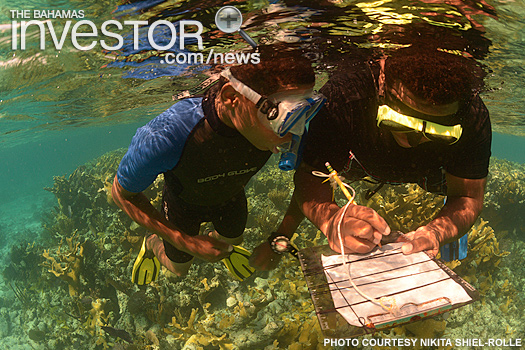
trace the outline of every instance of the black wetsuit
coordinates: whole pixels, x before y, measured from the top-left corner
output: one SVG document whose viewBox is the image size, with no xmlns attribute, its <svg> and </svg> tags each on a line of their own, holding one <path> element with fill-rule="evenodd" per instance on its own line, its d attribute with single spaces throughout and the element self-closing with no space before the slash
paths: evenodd
<svg viewBox="0 0 525 350">
<path fill-rule="evenodd" d="M 132 192 L 140 192 L 146 189 L 160 173 L 164 173 L 165 183 L 163 194 L 163 208 L 167 219 L 183 232 L 190 235 L 197 235 L 202 222 L 212 222 L 215 228 L 221 235 L 232 238 L 240 236 L 244 230 L 247 218 L 247 208 L 244 187 L 249 180 L 266 162 L 272 153 L 259 150 L 237 131 L 228 127 L 220 121 L 214 107 L 214 93 L 209 93 L 206 98 L 189 98 L 179 102 L 138 130 L 130 146 L 119 167 L 118 178 L 123 188 Z M 173 261 L 181 263 L 191 260 L 192 256 L 177 249 L 164 240 L 167 256 Z"/>
<path fill-rule="evenodd" d="M 460 110 L 462 121 L 463 133 L 459 141 L 452 145 L 447 145 L 436 142 L 426 142 L 412 148 L 404 148 L 398 145 L 390 131 L 380 129 L 376 123 L 378 105 L 377 88 L 372 71 L 364 62 L 335 74 L 321 90 L 328 100 L 327 104 L 311 122 L 303 158 L 307 164 L 326 172 L 325 163 L 330 162 L 333 168 L 342 174 L 345 178 L 355 180 L 369 176 L 379 183 L 417 183 L 423 188 L 431 192 L 446 193 L 444 171 L 461 178 L 480 179 L 487 176 L 491 150 L 491 128 L 488 110 L 478 95 L 474 95 Z M 350 152 L 355 156 L 352 160 Z"/>
</svg>

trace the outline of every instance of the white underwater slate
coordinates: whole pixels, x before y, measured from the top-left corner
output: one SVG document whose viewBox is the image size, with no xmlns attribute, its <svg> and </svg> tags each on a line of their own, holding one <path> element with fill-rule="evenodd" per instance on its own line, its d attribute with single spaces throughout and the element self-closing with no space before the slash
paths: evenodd
<svg viewBox="0 0 525 350">
<path fill-rule="evenodd" d="M 370 324 L 379 325 L 451 305 L 468 302 L 472 300 L 463 287 L 451 278 L 439 265 L 423 252 L 405 255 L 400 250 L 402 243 L 395 243 L 386 245 L 367 254 L 346 254 L 347 263 L 343 265 L 342 255 L 321 256 L 324 269 L 336 310 L 346 319 L 349 324 L 360 327 Z M 372 298 L 390 297 L 397 307 L 394 312 L 389 312 L 379 304 L 371 301 L 361 295 L 351 284 L 349 280 L 349 272 L 353 281 L 361 292 Z"/>
</svg>

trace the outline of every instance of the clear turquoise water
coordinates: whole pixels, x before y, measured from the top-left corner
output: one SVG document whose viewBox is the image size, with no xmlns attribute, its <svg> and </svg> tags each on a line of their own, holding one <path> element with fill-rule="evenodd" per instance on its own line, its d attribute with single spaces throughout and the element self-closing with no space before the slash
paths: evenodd
<svg viewBox="0 0 525 350">
<path fill-rule="evenodd" d="M 520 136 L 497 133 L 493 133 L 492 156 L 502 159 L 505 159 L 523 164 L 525 164 L 525 138 Z"/>
<path fill-rule="evenodd" d="M 129 66 L 111 66 L 114 57 L 98 50 L 79 52 L 67 46 L 62 51 L 29 49 L 23 52 L 10 50 L 10 31 L 3 26 L 0 31 L 0 243 L 4 258 L 11 245 L 38 237 L 40 230 L 40 216 L 42 211 L 55 205 L 53 196 L 42 188 L 53 185 L 53 176 L 68 175 L 77 167 L 111 150 L 127 146 L 136 129 L 172 104 L 172 97 L 175 92 L 193 87 L 206 78 L 205 73 L 189 67 L 181 77 L 151 79 L 123 78 L 134 69 Z M 481 36 L 492 41 L 488 55 L 482 60 L 492 71 L 487 78 L 488 88 L 483 97 L 490 111 L 493 125 L 493 156 L 525 164 L 525 104 L 523 84 L 525 80 L 524 56 L 525 42 L 525 2 L 503 1 L 487 1 L 496 8 L 499 19 L 484 15 L 473 15 L 486 31 Z M 254 20 L 247 30 L 253 36 L 260 39 L 273 36 L 289 40 L 296 38 L 293 31 L 309 23 L 308 11 L 294 7 L 288 13 L 282 3 L 269 5 L 266 1 L 235 2 Z M 15 3 L 0 0 L 0 25 L 9 24 L 9 9 L 84 9 L 88 18 L 98 22 L 113 18 L 112 10 L 117 6 L 117 1 L 20 1 Z M 342 1 L 341 8 L 326 3 L 327 8 L 335 9 L 331 16 L 323 19 L 339 24 L 322 32 L 328 39 L 350 35 L 345 40 L 362 39 L 362 18 L 354 22 L 349 7 L 352 1 Z M 222 3 L 189 1 L 180 5 L 205 23 Z M 246 48 L 246 44 L 237 37 L 227 37 L 222 40 L 210 40 L 208 46 L 226 51 L 232 48 Z M 402 5 L 415 5 L 428 6 L 423 2 L 396 1 L 395 10 L 405 10 Z M 264 12 L 274 26 L 263 26 L 260 15 Z M 150 58 L 150 53 L 141 58 Z"/>
<path fill-rule="evenodd" d="M 10 31 L 2 28 L 0 44 L 0 157 L 3 168 L 0 174 L 0 192 L 4 199 L 0 206 L 5 213 L 16 203 L 22 213 L 30 211 L 27 206 L 37 204 L 50 195 L 41 188 L 52 184 L 52 176 L 71 173 L 78 165 L 116 147 L 126 147 L 135 129 L 172 104 L 173 92 L 194 86 L 205 78 L 201 73 L 190 76 L 146 80 L 138 79 L 122 79 L 133 70 L 129 66 L 107 68 L 113 59 L 99 50 L 79 52 L 67 46 L 60 52 L 50 49 L 41 51 L 34 48 L 13 52 L 10 47 Z M 483 61 L 493 71 L 487 78 L 489 90 L 484 93 L 484 99 L 491 112 L 494 134 L 493 156 L 525 164 L 525 117 L 523 113 L 525 105 L 522 83 L 525 76 L 523 65 L 523 42 L 525 35 L 523 16 L 525 9 L 523 2 L 492 1 L 488 3 L 497 9 L 499 20 L 483 15 L 474 16 L 476 23 L 482 24 L 486 32 L 479 35 L 491 40 L 490 54 Z M 60 2 L 26 1 L 15 4 L 1 0 L 0 5 L 0 23 L 9 24 L 11 9 L 83 9 L 87 19 L 99 22 L 113 18 L 117 2 Z M 269 5 L 263 2 L 239 2 L 238 6 L 256 18 L 258 8 L 284 16 L 285 38 L 293 38 L 294 23 L 302 9 L 293 7 L 291 13 L 283 14 L 281 5 Z M 354 37 L 359 38 L 358 25 L 345 21 L 352 11 L 343 12 L 344 6 L 335 17 L 332 13 L 323 19 L 337 23 L 336 29 L 328 30 L 328 39 L 350 30 Z M 220 42 L 208 42 L 208 47 L 247 47 L 243 41 L 231 36 Z M 259 36 L 275 34 L 276 29 L 252 26 L 246 31 L 256 33 L 257 28 L 262 31 Z M 189 1 L 188 8 L 196 14 L 203 14 L 200 7 Z M 11 227 L 11 219 L 4 215 L 0 220 Z M 209 2 L 210 8 L 220 8 L 221 2 Z M 22 203 L 16 198 L 29 196 L 33 199 Z M 204 24 L 212 22 L 209 16 L 201 15 Z M 402 2 L 397 2 L 397 11 L 403 11 Z M 135 15 L 119 19 L 135 19 Z"/>
</svg>

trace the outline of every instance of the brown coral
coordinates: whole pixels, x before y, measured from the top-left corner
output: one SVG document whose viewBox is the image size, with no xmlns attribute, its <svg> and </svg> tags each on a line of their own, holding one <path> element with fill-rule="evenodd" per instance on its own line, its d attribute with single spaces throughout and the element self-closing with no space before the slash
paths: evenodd
<svg viewBox="0 0 525 350">
<path fill-rule="evenodd" d="M 197 320 L 197 309 L 193 309 L 186 326 L 181 326 L 177 321 L 175 317 L 173 317 L 172 322 L 168 324 L 171 328 L 164 328 L 164 332 L 173 336 L 177 339 L 183 339 L 186 347 L 192 345 L 198 348 L 211 345 L 218 347 L 222 350 L 229 350 L 233 348 L 233 344 L 225 332 L 222 336 L 216 336 L 205 329 L 206 319 L 214 317 L 209 314 L 205 320 Z"/>
<path fill-rule="evenodd" d="M 417 229 L 418 227 L 426 224 L 432 220 L 443 205 L 443 196 L 433 194 L 426 191 L 414 184 L 408 184 L 400 186 L 388 186 L 364 202 L 363 204 L 376 210 L 387 222 L 392 230 L 407 232 Z"/>
<path fill-rule="evenodd" d="M 52 273 L 57 277 L 63 280 L 68 284 L 70 296 L 78 296 L 80 287 L 79 278 L 83 260 L 83 253 L 84 247 L 79 242 L 73 243 L 73 241 L 79 238 L 75 235 L 72 237 L 66 238 L 67 246 L 66 252 L 62 252 L 63 246 L 63 239 L 60 243 L 56 254 L 57 258 L 50 255 L 50 250 L 44 250 L 42 255 L 47 261 L 42 264 L 48 268 L 48 272 Z"/>
</svg>

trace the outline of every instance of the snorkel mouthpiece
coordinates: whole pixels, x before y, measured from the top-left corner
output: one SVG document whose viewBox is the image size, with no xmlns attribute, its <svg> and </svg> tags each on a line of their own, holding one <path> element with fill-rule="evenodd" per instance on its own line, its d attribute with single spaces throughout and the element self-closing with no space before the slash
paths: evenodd
<svg viewBox="0 0 525 350">
<path fill-rule="evenodd" d="M 300 145 L 302 136 L 294 134 L 292 134 L 292 140 L 288 143 L 288 147 L 282 151 L 282 152 L 278 166 L 279 166 L 280 170 L 284 171 L 288 171 L 296 169 L 299 150 Z"/>
</svg>

